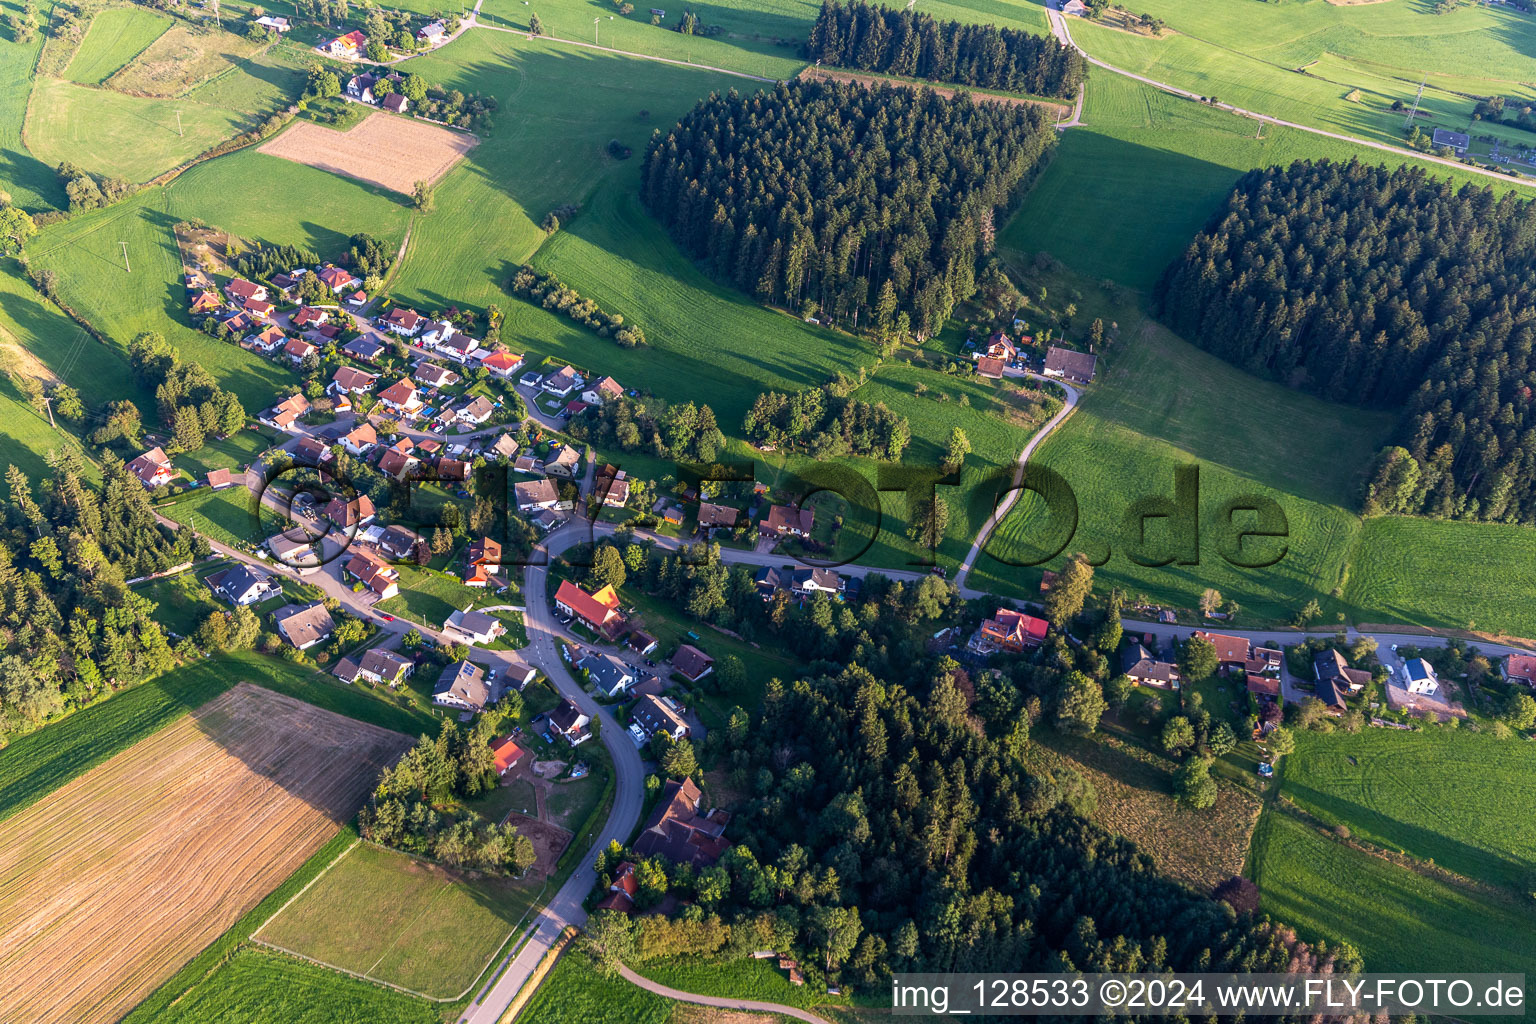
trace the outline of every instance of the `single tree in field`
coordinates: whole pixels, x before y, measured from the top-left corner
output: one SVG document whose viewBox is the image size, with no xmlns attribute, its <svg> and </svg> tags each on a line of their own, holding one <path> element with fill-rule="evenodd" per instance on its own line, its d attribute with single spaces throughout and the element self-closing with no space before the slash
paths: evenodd
<svg viewBox="0 0 1536 1024">
<path fill-rule="evenodd" d="M 1065 629 L 1067 625 L 1082 609 L 1092 589 L 1094 569 L 1083 555 L 1079 553 L 1060 573 L 1047 595 L 1044 604 L 1047 617 L 1058 629 Z"/>
<path fill-rule="evenodd" d="M 1195 809 L 1204 809 L 1214 804 L 1217 794 L 1217 786 L 1209 773 L 1209 761 L 1205 758 L 1194 754 L 1175 772 L 1174 787 L 1176 798 Z"/>
<path fill-rule="evenodd" d="M 418 180 L 413 187 L 413 198 L 416 208 L 422 212 L 432 212 L 435 208 L 435 190 L 429 182 L 424 180 Z"/>
<path fill-rule="evenodd" d="M 963 465 L 965 458 L 972 450 L 968 437 L 961 428 L 955 427 L 950 431 L 943 462 L 943 469 L 948 473 L 958 472 Z"/>
<path fill-rule="evenodd" d="M 1210 617 L 1220 609 L 1223 599 L 1221 593 L 1213 588 L 1205 588 L 1199 600 L 1199 607 L 1204 617 Z"/>
<path fill-rule="evenodd" d="M 533 12 L 530 16 L 528 29 L 531 36 L 539 36 L 543 34 L 543 28 L 542 23 L 537 14 Z"/>
</svg>

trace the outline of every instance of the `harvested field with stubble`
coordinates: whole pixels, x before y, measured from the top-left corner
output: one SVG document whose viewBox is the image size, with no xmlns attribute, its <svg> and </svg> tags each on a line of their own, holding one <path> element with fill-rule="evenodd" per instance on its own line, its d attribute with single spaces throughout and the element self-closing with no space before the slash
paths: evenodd
<svg viewBox="0 0 1536 1024">
<path fill-rule="evenodd" d="M 305 121 L 299 122 L 260 147 L 258 151 L 410 195 L 417 181 L 437 182 L 479 141 L 473 136 L 404 117 L 375 112 L 345 133 Z"/>
<path fill-rule="evenodd" d="M 409 737 L 331 713 L 262 688 L 240 684 L 0 824 L 0 1019 L 41 1024 L 107 1024 L 118 1019 L 305 862 L 361 804 L 383 766 L 395 760 L 410 745 Z"/>
</svg>

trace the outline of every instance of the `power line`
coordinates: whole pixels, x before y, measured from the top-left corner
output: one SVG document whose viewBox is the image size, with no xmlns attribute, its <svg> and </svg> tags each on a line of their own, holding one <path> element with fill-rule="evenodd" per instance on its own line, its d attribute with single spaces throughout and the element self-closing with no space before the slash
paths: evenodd
<svg viewBox="0 0 1536 1024">
<path fill-rule="evenodd" d="M 1418 87 L 1416 97 L 1404 123 L 1405 128 L 1413 124 L 1415 120 L 1425 86 L 1425 79 L 1421 77 L 1421 82 Z"/>
</svg>

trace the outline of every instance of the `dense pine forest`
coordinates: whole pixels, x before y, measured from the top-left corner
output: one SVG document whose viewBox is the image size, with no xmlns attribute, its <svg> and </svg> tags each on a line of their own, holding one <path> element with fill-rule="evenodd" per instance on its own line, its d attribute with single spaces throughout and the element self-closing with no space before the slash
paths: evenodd
<svg viewBox="0 0 1536 1024">
<path fill-rule="evenodd" d="M 711 95 L 666 134 L 655 134 L 648 150 L 643 186 L 643 200 L 682 248 L 714 276 L 770 302 L 841 324 L 871 327 L 882 334 L 932 336 L 959 302 L 974 292 L 977 259 L 992 246 L 996 218 L 1055 141 L 1047 116 L 1037 107 L 985 104 L 885 86 L 871 89 L 848 83 L 797 81 L 748 95 Z"/>
<path fill-rule="evenodd" d="M 1363 511 L 1536 524 L 1536 418 L 1532 412 L 1536 332 L 1536 209 L 1531 202 L 1470 185 L 1457 188 L 1417 167 L 1395 169 L 1320 161 L 1251 172 L 1240 181 L 1220 212 L 1163 275 L 1155 297 L 1160 317 L 1176 331 L 1241 367 L 1327 399 L 1403 411 L 1397 446 L 1383 450 L 1364 497 Z"/>
<path fill-rule="evenodd" d="M 863 0 L 825 0 L 807 40 L 807 58 L 827 65 L 975 87 L 1066 98 L 1075 96 L 1085 76 L 1087 66 L 1080 53 L 1053 38 L 995 25 L 941 21 L 908 8 L 899 10 Z"/>
</svg>

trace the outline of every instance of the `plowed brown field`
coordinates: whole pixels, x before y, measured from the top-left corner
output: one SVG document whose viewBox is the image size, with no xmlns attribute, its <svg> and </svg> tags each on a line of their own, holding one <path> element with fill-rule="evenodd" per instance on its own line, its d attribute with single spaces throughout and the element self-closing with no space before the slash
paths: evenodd
<svg viewBox="0 0 1536 1024">
<path fill-rule="evenodd" d="M 244 683 L 132 747 L 0 824 L 0 1020 L 12 1024 L 104 1024 L 115 1021 L 299 867 L 361 805 L 383 764 L 392 763 L 409 746 L 410 738 Z"/>
<path fill-rule="evenodd" d="M 339 131 L 303 120 L 259 147 L 261 152 L 381 186 L 409 196 L 416 181 L 436 182 L 478 141 L 475 137 L 402 116 L 375 112 L 347 131 Z"/>
</svg>

